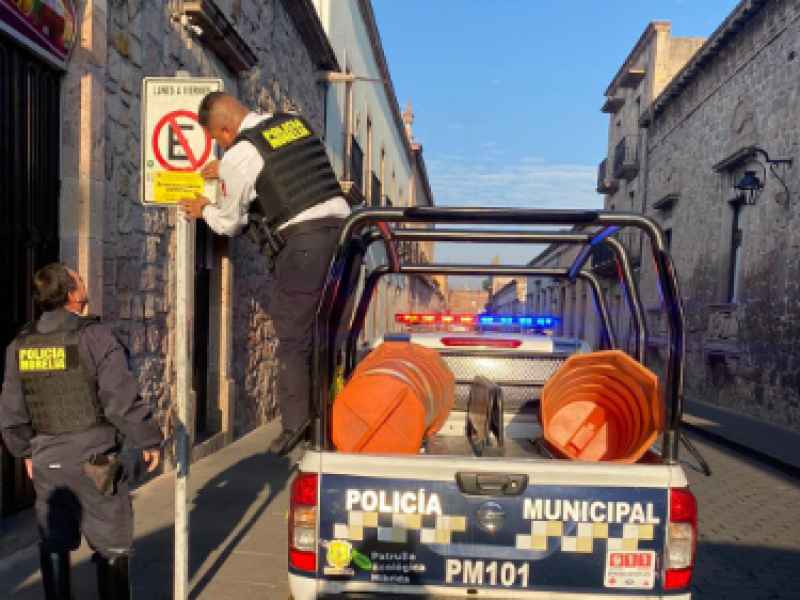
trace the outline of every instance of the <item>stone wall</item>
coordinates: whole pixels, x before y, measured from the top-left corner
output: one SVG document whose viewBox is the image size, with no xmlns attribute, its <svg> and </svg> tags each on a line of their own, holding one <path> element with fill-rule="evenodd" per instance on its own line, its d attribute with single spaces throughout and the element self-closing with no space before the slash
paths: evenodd
<svg viewBox="0 0 800 600">
<path fill-rule="evenodd" d="M 740 410 L 766 420 L 800 429 L 800 234 L 798 230 L 800 215 L 800 88 L 796 85 L 800 77 L 800 2 L 776 0 L 768 3 L 656 118 L 648 134 L 647 212 L 672 228 L 672 248 L 685 298 L 688 338 L 686 395 Z M 744 207 L 738 298 L 731 303 L 728 294 L 734 209 L 729 201 L 737 196 L 732 184 L 742 173 L 748 161 L 715 168 L 717 164 L 753 143 L 765 149 L 773 157 L 794 158 L 794 167 L 781 171 L 791 193 L 788 208 L 781 184 L 771 173 L 757 205 Z M 645 256 L 644 301 L 650 308 L 658 305 L 649 258 Z M 654 210 L 651 204 L 670 194 L 678 194 L 677 204 L 670 210 Z M 663 326 L 663 318 L 654 310 L 651 327 L 657 337 Z"/>
</svg>

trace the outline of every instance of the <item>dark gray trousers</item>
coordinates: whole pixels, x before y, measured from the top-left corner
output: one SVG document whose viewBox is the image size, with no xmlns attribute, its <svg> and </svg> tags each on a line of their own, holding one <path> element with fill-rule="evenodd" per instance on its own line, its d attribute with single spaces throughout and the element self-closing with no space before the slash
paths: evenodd
<svg viewBox="0 0 800 600">
<path fill-rule="evenodd" d="M 298 428 L 309 418 L 311 359 L 314 327 L 317 309 L 339 231 L 338 227 L 328 227 L 307 232 L 287 239 L 286 245 L 275 261 L 274 287 L 270 301 L 270 311 L 278 341 L 276 356 L 278 365 L 277 384 L 277 400 L 281 415 L 283 429 L 293 430 Z"/>
<path fill-rule="evenodd" d="M 33 481 L 36 493 L 35 509 L 41 540 L 41 549 L 46 552 L 72 551 L 78 549 L 83 534 L 94 551 L 108 558 L 130 554 L 133 541 L 133 529 L 132 506 L 127 478 L 124 474 L 112 496 L 103 496 L 90 478 L 83 473 L 79 465 L 60 464 L 56 469 L 47 464 L 35 465 Z"/>
</svg>

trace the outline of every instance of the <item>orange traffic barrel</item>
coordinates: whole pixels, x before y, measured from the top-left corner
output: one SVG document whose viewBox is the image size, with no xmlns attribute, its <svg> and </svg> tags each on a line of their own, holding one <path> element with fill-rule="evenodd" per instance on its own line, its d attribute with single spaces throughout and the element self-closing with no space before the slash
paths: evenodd
<svg viewBox="0 0 800 600">
<path fill-rule="evenodd" d="M 546 384 L 542 393 L 540 408 L 540 419 L 545 439 L 560 455 L 576 460 L 590 461 L 635 462 L 645 454 L 663 428 L 664 412 L 657 376 L 645 367 L 618 349 L 571 356 Z"/>
<path fill-rule="evenodd" d="M 355 370 L 351 378 L 335 399 L 332 412 L 332 438 L 337 449 L 344 452 L 363 453 L 418 454 L 425 436 L 434 434 L 446 421 L 453 407 L 455 391 L 455 377 L 436 351 L 408 342 L 385 342 L 363 360 Z"/>
</svg>

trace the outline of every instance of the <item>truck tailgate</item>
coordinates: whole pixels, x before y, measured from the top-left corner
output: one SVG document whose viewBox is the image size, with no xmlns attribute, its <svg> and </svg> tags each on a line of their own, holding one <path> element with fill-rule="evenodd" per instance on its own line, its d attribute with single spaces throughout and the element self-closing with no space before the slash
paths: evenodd
<svg viewBox="0 0 800 600">
<path fill-rule="evenodd" d="M 396 457 L 316 454 L 301 461 L 320 469 L 317 579 L 319 593 L 354 591 L 494 597 L 532 597 L 544 592 L 555 593 L 555 597 L 586 594 L 660 597 L 664 546 L 670 487 L 683 487 L 687 483 L 680 468 L 657 465 L 631 465 L 499 459 L 453 459 L 444 464 L 432 456 Z"/>
</svg>

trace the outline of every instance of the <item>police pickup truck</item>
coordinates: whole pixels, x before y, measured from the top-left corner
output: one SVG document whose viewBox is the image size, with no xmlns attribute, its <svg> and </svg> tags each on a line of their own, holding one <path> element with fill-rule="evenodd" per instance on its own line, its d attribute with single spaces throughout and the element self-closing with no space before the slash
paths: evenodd
<svg viewBox="0 0 800 600">
<path fill-rule="evenodd" d="M 674 270 L 660 227 L 645 216 L 620 212 L 445 208 L 375 208 L 355 212 L 343 227 L 318 314 L 312 383 L 315 406 L 308 426 L 309 442 L 290 490 L 288 570 L 294 600 L 325 598 L 541 598 L 564 599 L 611 598 L 689 598 L 697 534 L 697 509 L 678 455 L 681 439 L 693 451 L 680 432 L 683 366 L 683 314 Z M 630 355 L 643 365 L 647 338 L 644 313 L 626 251 L 614 236 L 621 227 L 634 227 L 649 239 L 669 330 L 663 381 L 663 434 L 637 463 L 566 460 L 543 441 L 536 405 L 542 386 L 568 356 L 589 350 L 583 342 L 545 335 L 513 336 L 490 333 L 416 334 L 413 341 L 436 348 L 455 373 L 458 399 L 445 425 L 413 455 L 349 454 L 337 451 L 331 436 L 331 399 L 337 358 L 343 357 L 345 379 L 353 371 L 360 355 L 357 346 L 374 288 L 382 276 L 438 274 L 550 277 L 586 281 L 593 291 L 606 348 L 619 348 L 597 276 L 588 266 L 595 248 L 605 246 L 614 258 L 633 326 Z M 399 260 L 396 245 L 412 241 L 575 244 L 581 248 L 570 268 L 544 268 L 529 266 L 407 264 Z M 367 275 L 343 350 L 334 341 L 345 315 L 350 277 L 374 242 L 385 248 L 386 260 Z M 518 225 L 520 230 L 457 227 L 474 224 Z M 542 232 L 543 224 L 561 228 Z"/>
</svg>

